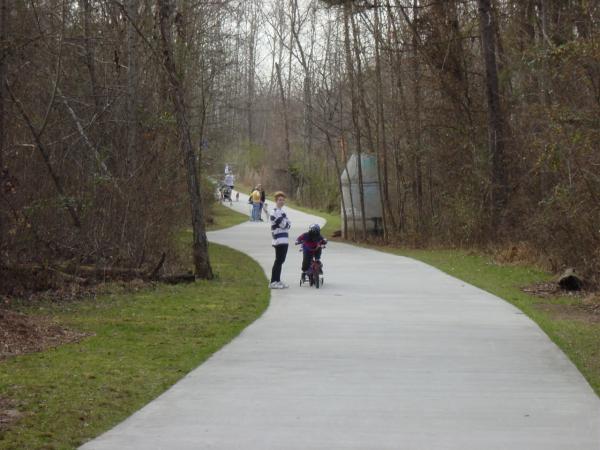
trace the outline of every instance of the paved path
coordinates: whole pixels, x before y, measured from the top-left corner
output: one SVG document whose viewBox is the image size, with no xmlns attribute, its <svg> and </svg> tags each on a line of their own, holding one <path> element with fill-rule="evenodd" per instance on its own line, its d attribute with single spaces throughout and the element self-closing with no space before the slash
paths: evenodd
<svg viewBox="0 0 600 450">
<path fill-rule="evenodd" d="M 282 275 L 292 288 L 273 292 L 269 309 L 240 336 L 150 404 L 106 434 L 82 447 L 86 450 L 289 449 L 514 450 L 600 450 L 600 401 L 574 366 L 534 323 L 510 304 L 424 264 L 409 259 L 333 242 L 324 253 L 325 285 L 319 290 L 298 286 L 300 254 L 291 250 Z M 269 274 L 273 259 L 267 224 L 249 223 L 209 234 L 209 239 L 249 253 Z M 317 218 L 291 210 L 293 237 Z M 246 212 L 248 204 L 233 204 Z"/>
</svg>

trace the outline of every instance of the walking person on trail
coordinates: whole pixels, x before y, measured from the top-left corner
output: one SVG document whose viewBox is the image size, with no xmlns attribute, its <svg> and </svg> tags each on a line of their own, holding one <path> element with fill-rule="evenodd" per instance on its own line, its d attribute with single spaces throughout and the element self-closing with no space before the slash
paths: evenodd
<svg viewBox="0 0 600 450">
<path fill-rule="evenodd" d="M 229 165 L 227 163 L 225 169 L 225 174 L 221 189 L 221 198 L 222 202 L 227 201 L 232 205 L 232 197 L 234 186 L 234 176 Z"/>
<path fill-rule="evenodd" d="M 269 217 L 268 211 L 265 206 L 266 198 L 265 190 L 263 189 L 261 184 L 260 183 L 257 187 L 260 193 L 260 200 L 261 206 L 260 204 L 259 218 L 262 222 L 262 211 L 264 210 L 268 221 Z"/>
<path fill-rule="evenodd" d="M 272 244 L 275 250 L 275 261 L 273 265 L 270 285 L 269 288 L 273 289 L 282 289 L 287 288 L 290 286 L 280 281 L 282 266 L 285 261 L 289 244 L 289 230 L 291 227 L 291 223 L 286 214 L 283 208 L 285 204 L 286 197 L 283 192 L 279 191 L 275 193 L 275 200 L 276 204 L 271 212 L 270 217 L 271 231 L 273 239 Z"/>
<path fill-rule="evenodd" d="M 229 173 L 225 175 L 224 180 L 224 184 L 230 188 L 232 191 L 234 188 L 234 175 L 231 173 Z"/>
<path fill-rule="evenodd" d="M 250 196 L 250 200 L 252 204 L 252 221 L 258 221 L 262 220 L 261 217 L 261 204 L 260 200 L 261 196 L 258 187 L 255 187 Z"/>
<path fill-rule="evenodd" d="M 254 190 L 254 188 L 250 191 L 248 199 L 248 203 L 250 206 L 249 216 L 251 221 L 253 221 L 253 215 L 254 211 L 253 210 L 252 193 Z"/>
</svg>

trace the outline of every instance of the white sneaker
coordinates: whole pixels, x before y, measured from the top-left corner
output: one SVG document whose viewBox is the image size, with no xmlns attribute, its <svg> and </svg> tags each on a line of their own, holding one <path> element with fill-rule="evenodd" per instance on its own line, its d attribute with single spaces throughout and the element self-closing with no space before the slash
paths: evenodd
<svg viewBox="0 0 600 450">
<path fill-rule="evenodd" d="M 269 284 L 269 288 L 272 289 L 283 289 L 283 288 L 280 284 L 280 282 L 273 282 Z"/>
<path fill-rule="evenodd" d="M 289 285 L 286 284 L 280 281 L 281 282 L 278 282 L 279 285 L 281 289 L 284 289 L 289 288 Z"/>
</svg>

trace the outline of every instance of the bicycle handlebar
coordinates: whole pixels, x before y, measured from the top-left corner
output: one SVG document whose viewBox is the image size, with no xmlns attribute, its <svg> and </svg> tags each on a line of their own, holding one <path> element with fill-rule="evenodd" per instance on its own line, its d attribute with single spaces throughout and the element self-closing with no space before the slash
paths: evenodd
<svg viewBox="0 0 600 450">
<path fill-rule="evenodd" d="M 325 249 L 326 247 L 326 245 L 320 245 L 315 248 L 316 249 L 311 249 L 309 250 L 313 253 L 320 249 Z M 299 252 L 301 252 L 305 249 L 301 248 L 300 247 Z M 300 245 L 301 243 L 296 242 L 295 245 Z"/>
</svg>

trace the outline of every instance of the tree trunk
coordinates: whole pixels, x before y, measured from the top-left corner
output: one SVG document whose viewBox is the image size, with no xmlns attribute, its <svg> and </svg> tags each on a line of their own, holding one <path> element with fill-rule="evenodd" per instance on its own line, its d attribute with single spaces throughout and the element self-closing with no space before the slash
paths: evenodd
<svg viewBox="0 0 600 450">
<path fill-rule="evenodd" d="M 101 112 L 102 107 L 100 100 L 100 94 L 98 90 L 97 76 L 95 67 L 94 46 L 93 42 L 92 31 L 90 30 L 91 10 L 90 0 L 80 0 L 79 5 L 81 9 L 83 17 L 84 44 L 85 48 L 85 64 L 88 70 L 90 78 L 90 89 L 93 99 L 95 107 L 95 111 L 98 116 Z"/>
<path fill-rule="evenodd" d="M 275 62 L 275 67 L 279 88 L 283 111 L 284 127 L 285 152 L 286 164 L 287 183 L 288 193 L 291 193 L 292 189 L 292 184 L 290 168 L 291 170 L 291 154 L 289 136 L 289 129 L 288 114 L 287 103 L 285 97 L 284 89 L 281 76 L 281 72 L 279 64 Z"/>
<path fill-rule="evenodd" d="M 138 0 L 126 0 L 126 6 L 128 18 L 127 25 L 127 56 L 128 60 L 127 81 L 127 176 L 131 176 L 135 173 L 137 165 L 138 126 L 137 109 L 137 91 L 138 81 L 137 58 L 137 32 L 134 25 L 138 23 Z"/>
<path fill-rule="evenodd" d="M 200 193 L 198 167 L 192 142 L 189 122 L 184 99 L 183 85 L 173 59 L 173 44 L 171 32 L 173 7 L 172 0 L 157 0 L 159 9 L 159 23 L 163 52 L 163 63 L 167 73 L 171 89 L 171 93 L 180 140 L 180 146 L 187 174 L 187 181 L 192 217 L 193 239 L 193 255 L 196 277 L 203 279 L 212 279 L 213 275 L 209 259 L 208 246 L 205 229 L 203 202 Z"/>
<path fill-rule="evenodd" d="M 500 102 L 498 72 L 496 58 L 496 49 L 493 19 L 490 0 L 478 0 L 483 59 L 485 64 L 486 80 L 486 93 L 488 108 L 488 124 L 489 152 L 492 165 L 491 176 L 491 228 L 492 236 L 496 232 L 500 222 L 501 214 L 507 201 L 508 188 L 505 157 L 505 124 Z"/>
<path fill-rule="evenodd" d="M 341 179 L 342 171 L 339 162 L 334 150 L 334 146 L 329 132 L 324 131 L 327 141 L 327 147 L 329 151 L 334 163 L 337 181 L 341 202 L 343 225 L 344 223 L 344 228 L 347 232 L 347 220 L 346 207 L 343 192 L 342 177 Z"/>
<path fill-rule="evenodd" d="M 312 99 L 311 82 L 309 68 L 305 67 L 305 76 L 303 82 L 303 92 L 304 106 L 303 123 L 304 127 L 303 138 L 305 151 L 304 154 L 307 161 L 306 167 L 308 168 L 308 203 L 310 207 L 314 207 L 314 203 L 312 187 L 310 180 L 310 176 L 312 176 L 313 167 L 312 142 Z"/>
<path fill-rule="evenodd" d="M 361 130 L 359 117 L 360 113 L 356 91 L 356 87 L 352 54 L 350 44 L 350 24 L 352 12 L 352 1 L 346 0 L 344 4 L 344 26 L 345 46 L 347 70 L 350 83 L 353 126 L 358 159 L 357 164 L 358 164 L 359 200 L 361 213 L 362 231 L 362 238 L 366 240 L 367 235 L 366 224 L 364 196 L 364 189 L 362 175 L 362 160 L 361 162 L 362 153 Z M 355 227 L 355 221 L 353 221 L 353 230 Z"/>
<path fill-rule="evenodd" d="M 407 116 L 406 109 L 406 102 L 404 94 L 404 86 L 402 80 L 402 74 L 403 70 L 401 45 L 395 15 L 390 2 L 386 0 L 386 7 L 388 19 L 388 35 L 392 37 L 393 41 L 392 51 L 390 51 L 389 57 L 391 84 L 394 87 L 392 91 L 392 96 L 394 108 L 393 113 L 394 120 L 393 147 L 393 157 L 395 173 L 396 211 L 398 215 L 396 223 L 396 232 L 401 235 L 404 230 L 405 219 L 404 214 L 404 203 L 405 193 L 402 185 L 404 169 L 401 152 L 401 147 L 402 137 L 400 134 L 403 122 L 408 131 L 407 134 L 411 136 L 412 125 Z"/>
<path fill-rule="evenodd" d="M 4 147 L 6 138 L 5 123 L 5 95 L 6 61 L 7 53 L 6 49 L 7 45 L 7 33 L 6 29 L 8 9 L 7 6 L 8 0 L 0 0 L 0 77 L 0 189 L 3 189 L 4 171 Z M 3 208 L 0 212 L 0 268 L 3 264 L 3 246 L 5 234 L 5 227 L 6 216 Z"/>
<path fill-rule="evenodd" d="M 377 110 L 377 125 L 376 138 L 377 160 L 379 188 L 379 193 L 381 205 L 383 230 L 384 234 L 384 241 L 388 241 L 389 233 L 387 222 L 388 215 L 387 208 L 389 202 L 387 186 L 387 179 L 386 134 L 384 118 L 383 91 L 383 86 L 381 68 L 380 45 L 381 36 L 380 29 L 379 6 L 377 0 L 374 0 L 374 23 L 375 55 L 376 90 Z M 393 220 L 391 214 L 389 217 Z"/>
<path fill-rule="evenodd" d="M 298 50 L 299 60 L 304 72 L 303 87 L 303 136 L 304 156 L 305 160 L 304 169 L 301 174 L 301 191 L 304 195 L 305 181 L 304 171 L 308 171 L 311 175 L 313 170 L 312 157 L 312 124 L 313 120 L 312 115 L 312 86 L 309 62 L 312 55 L 312 49 L 307 58 L 305 50 L 299 38 L 300 24 L 296 30 L 295 18 L 291 25 L 291 34 Z M 292 18 L 298 17 L 298 4 L 297 0 L 291 1 L 292 13 Z M 308 200 L 309 206 L 313 206 L 312 186 L 309 181 L 308 186 Z"/>
<path fill-rule="evenodd" d="M 254 10 L 255 6 L 253 2 L 250 7 L 252 8 L 250 24 L 250 34 L 248 42 L 248 55 L 247 78 L 247 97 L 246 114 L 248 131 L 247 138 L 251 144 L 254 140 L 254 132 L 253 109 L 255 92 L 255 88 L 256 48 L 257 18 Z"/>
<path fill-rule="evenodd" d="M 6 134 L 5 127 L 5 83 L 7 59 L 7 29 L 6 31 L 8 10 L 7 4 L 9 0 L 0 0 L 0 73 L 0 179 L 2 176 L 2 172 L 4 168 L 4 147 Z M 0 240 L 2 237 L 1 230 L 2 222 L 0 222 Z"/>
<path fill-rule="evenodd" d="M 346 171 L 349 193 L 350 206 L 352 213 L 352 220 L 353 224 L 352 231 L 352 239 L 356 241 L 356 222 L 354 201 L 353 197 L 352 188 L 352 182 L 351 178 L 347 169 L 348 156 L 347 155 L 347 144 L 343 134 L 340 139 L 341 152 L 342 156 L 342 162 L 346 167 Z M 344 215 L 345 223 L 345 230 L 344 236 L 347 240 L 348 237 L 347 214 L 345 211 Z"/>
<path fill-rule="evenodd" d="M 419 41 L 417 33 L 413 33 L 412 43 L 413 49 L 413 56 L 414 108 L 415 121 L 413 141 L 414 149 L 414 176 L 413 193 L 416 209 L 416 230 L 418 235 L 422 232 L 423 216 L 423 191 L 422 168 L 422 157 L 421 159 L 422 147 L 421 100 L 421 85 L 420 81 L 421 71 L 418 51 Z M 419 6 L 419 0 L 413 0 L 413 23 L 418 24 Z"/>
<path fill-rule="evenodd" d="M 359 108 L 359 114 L 362 113 L 365 133 L 369 147 L 368 151 L 375 152 L 376 145 L 373 136 L 370 119 L 370 116 L 366 101 L 367 96 L 363 78 L 362 59 L 362 45 L 361 43 L 360 30 L 352 13 L 351 18 L 353 41 L 353 45 L 356 61 L 356 87 L 358 94 Z"/>
</svg>

